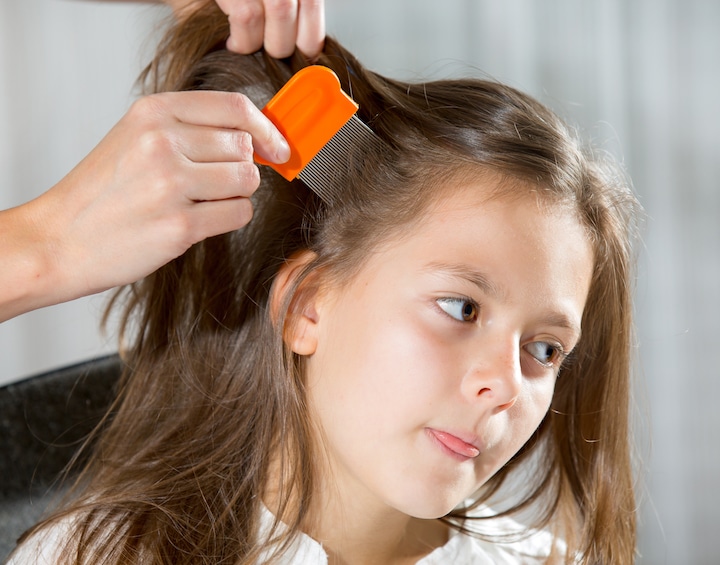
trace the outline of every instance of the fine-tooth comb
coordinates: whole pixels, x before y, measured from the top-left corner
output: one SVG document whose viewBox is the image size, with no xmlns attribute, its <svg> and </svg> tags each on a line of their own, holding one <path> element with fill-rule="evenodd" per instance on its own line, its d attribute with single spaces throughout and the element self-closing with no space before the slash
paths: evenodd
<svg viewBox="0 0 720 565">
<path fill-rule="evenodd" d="M 324 66 L 314 65 L 302 69 L 293 76 L 262 110 L 284 136 L 291 149 L 291 157 L 286 163 L 280 164 L 271 163 L 261 158 L 256 154 L 254 158 L 257 163 L 270 166 L 288 181 L 299 178 L 324 201 L 330 203 L 337 199 L 347 167 L 347 157 L 353 148 L 381 145 L 381 139 L 355 115 L 359 106 L 342 89 L 338 78 L 333 71 Z"/>
</svg>

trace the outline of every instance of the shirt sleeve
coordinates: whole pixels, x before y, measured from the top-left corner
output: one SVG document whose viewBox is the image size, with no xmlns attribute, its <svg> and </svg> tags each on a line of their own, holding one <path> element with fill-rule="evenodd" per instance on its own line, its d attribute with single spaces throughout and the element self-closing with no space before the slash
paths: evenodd
<svg viewBox="0 0 720 565">
<path fill-rule="evenodd" d="M 57 523 L 39 530 L 26 539 L 14 550 L 6 564 L 7 565 L 57 565 L 60 561 L 60 556 L 70 528 L 70 521 L 61 521 Z"/>
</svg>

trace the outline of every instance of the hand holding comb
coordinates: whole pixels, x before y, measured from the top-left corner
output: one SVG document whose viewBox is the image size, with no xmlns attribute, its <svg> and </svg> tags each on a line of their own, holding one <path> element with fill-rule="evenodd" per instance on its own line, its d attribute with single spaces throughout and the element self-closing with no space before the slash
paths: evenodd
<svg viewBox="0 0 720 565">
<path fill-rule="evenodd" d="M 378 144 L 379 138 L 356 115 L 359 106 L 341 89 L 340 81 L 332 70 L 324 66 L 314 65 L 305 68 L 296 73 L 270 101 L 262 111 L 275 125 L 285 138 L 291 149 L 291 158 L 284 164 L 269 163 L 255 154 L 256 163 L 270 166 L 287 180 L 300 179 L 325 201 L 329 202 L 337 198 L 338 186 L 332 181 L 338 177 L 337 171 L 345 165 L 348 153 L 352 148 L 364 144 Z"/>
</svg>

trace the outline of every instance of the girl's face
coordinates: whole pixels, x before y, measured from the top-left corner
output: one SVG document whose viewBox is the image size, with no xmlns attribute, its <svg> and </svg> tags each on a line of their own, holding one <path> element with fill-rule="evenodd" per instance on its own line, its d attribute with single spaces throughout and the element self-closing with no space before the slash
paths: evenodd
<svg viewBox="0 0 720 565">
<path fill-rule="evenodd" d="M 518 199 L 487 198 L 487 189 L 481 184 L 460 189 L 437 204 L 411 232 L 371 254 L 361 271 L 344 285 L 327 290 L 314 299 L 302 338 L 314 344 L 306 362 L 309 406 L 323 436 L 329 468 L 322 476 L 333 497 L 392 508 L 419 519 L 443 516 L 478 489 L 514 455 L 533 433 L 549 409 L 559 366 L 580 338 L 580 324 L 593 268 L 593 255 L 583 229 L 569 209 L 541 208 L 531 194 Z"/>
</svg>

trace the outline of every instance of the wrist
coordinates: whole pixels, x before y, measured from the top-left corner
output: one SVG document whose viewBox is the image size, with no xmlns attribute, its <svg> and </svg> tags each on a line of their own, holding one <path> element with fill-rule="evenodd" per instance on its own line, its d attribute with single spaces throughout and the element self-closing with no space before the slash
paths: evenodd
<svg viewBox="0 0 720 565">
<path fill-rule="evenodd" d="M 64 286 L 53 258 L 53 243 L 44 231 L 42 223 L 37 215 L 36 205 L 34 201 L 18 207 L 0 212 L 0 276 L 0 322 L 29 311 L 68 300 L 73 297 L 63 295 Z"/>
</svg>

